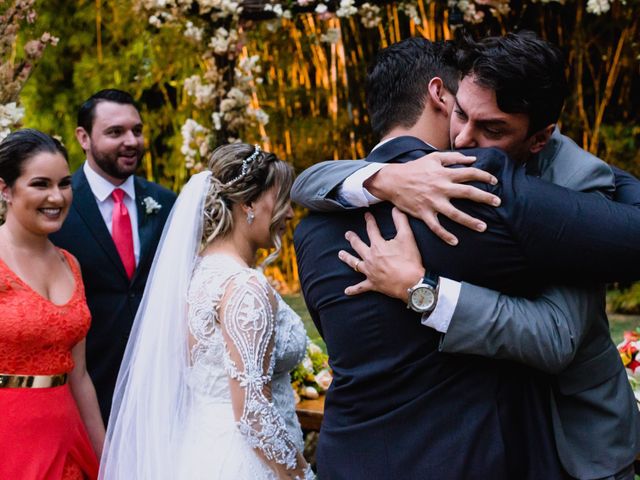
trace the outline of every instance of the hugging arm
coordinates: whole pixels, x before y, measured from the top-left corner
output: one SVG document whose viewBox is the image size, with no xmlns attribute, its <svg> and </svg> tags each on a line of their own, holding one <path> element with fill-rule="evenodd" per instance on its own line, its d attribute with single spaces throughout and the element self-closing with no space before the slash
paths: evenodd
<svg viewBox="0 0 640 480">
<path fill-rule="evenodd" d="M 267 286 L 255 276 L 240 284 L 236 279 L 229 287 L 221 305 L 221 324 L 226 346 L 225 367 L 228 375 L 233 409 L 239 430 L 249 444 L 278 475 L 279 479 L 304 479 L 309 472 L 308 465 L 290 437 L 283 419 L 271 400 L 271 382 L 274 366 L 273 352 L 275 341 L 275 301 Z"/>
<path fill-rule="evenodd" d="M 601 310 L 602 292 L 598 286 L 569 286 L 546 288 L 535 300 L 505 295 L 500 292 L 465 283 L 461 284 L 442 278 L 435 310 L 423 317 L 422 323 L 445 334 L 440 342 L 440 350 L 449 353 L 473 354 L 493 358 L 515 360 L 551 374 L 561 372 L 573 359 L 597 312 Z M 367 246 L 353 231 L 346 234 L 358 257 L 344 251 L 339 252 L 340 259 L 366 276 L 365 280 L 347 288 L 345 293 L 351 295 L 373 290 L 407 302 L 407 288 L 415 284 L 424 274 L 425 268 L 406 217 L 395 208 L 392 213 L 397 235 L 389 240 L 383 239 L 371 214 L 366 215 L 367 231 L 371 246 Z M 447 285 L 456 286 L 446 293 Z"/>
<path fill-rule="evenodd" d="M 291 200 L 310 210 L 324 212 L 337 211 L 359 207 L 344 204 L 339 201 L 336 194 L 339 186 L 351 175 L 361 169 L 371 164 L 364 160 L 335 160 L 333 161 L 326 161 L 316 164 L 305 170 L 296 178 L 291 191 Z"/>
<path fill-rule="evenodd" d="M 460 294 L 455 311 L 440 344 L 440 350 L 445 352 L 471 354 L 500 359 L 514 360 L 534 367 L 548 373 L 555 374 L 563 371 L 572 360 L 602 302 L 602 286 L 564 286 L 547 288 L 536 298 L 531 300 L 508 296 L 495 291 L 468 284 L 462 283 Z"/>
<path fill-rule="evenodd" d="M 602 292 L 595 286 L 549 288 L 533 300 L 508 296 L 492 290 L 463 283 L 461 289 L 453 300 L 439 301 L 436 310 L 422 322 L 445 333 L 440 349 L 447 352 L 464 353 L 516 360 L 550 373 L 562 371 L 573 359 L 597 312 L 601 311 Z M 371 290 L 380 292 L 406 301 L 406 289 L 416 283 L 423 274 L 422 258 L 405 216 L 395 209 L 392 213 L 397 233 L 390 241 L 382 237 L 372 216 L 366 216 L 370 247 L 363 243 L 354 232 L 348 232 L 348 238 L 357 256 L 341 251 L 339 255 L 344 262 L 366 275 L 366 280 L 348 288 L 346 294 L 356 294 Z M 482 264 L 483 250 L 471 249 L 471 256 L 458 264 L 467 264 L 467 268 L 485 270 Z M 452 255 L 462 250 L 456 249 L 440 252 L 440 265 L 450 263 Z M 589 194 L 586 198 L 598 200 L 594 205 L 612 205 L 599 194 Z M 455 306 L 442 317 L 441 304 Z M 632 207 L 614 204 L 631 209 L 630 213 L 639 211 Z M 489 274 L 505 275 L 506 273 L 489 272 Z M 428 248 L 423 254 L 429 256 Z M 608 252 L 599 252 L 604 257 Z M 635 276 L 640 273 L 635 267 Z M 553 263 L 548 267 L 553 270 Z M 614 268 L 609 273 L 616 273 Z"/>
<path fill-rule="evenodd" d="M 485 223 L 462 211 L 451 203 L 451 199 L 466 199 L 495 206 L 499 205 L 500 199 L 491 193 L 463 183 L 474 181 L 496 184 L 497 180 L 491 174 L 479 169 L 468 167 L 452 169 L 445 167 L 453 165 L 466 165 L 475 161 L 475 157 L 469 157 L 456 152 L 433 152 L 418 159 L 405 163 L 377 163 L 360 160 L 356 161 L 346 160 L 322 162 L 302 172 L 295 182 L 291 194 L 294 201 L 313 211 L 336 211 L 368 206 L 382 200 L 390 201 L 403 211 L 421 219 L 439 238 L 452 245 L 457 244 L 457 239 L 439 223 L 438 215 L 442 215 L 461 225 L 480 232 L 486 229 Z"/>
<path fill-rule="evenodd" d="M 640 181 L 635 177 L 629 173 L 616 167 L 612 166 L 612 168 L 615 178 L 615 187 L 614 199 L 616 202 L 634 206 L 640 208 Z"/>
</svg>

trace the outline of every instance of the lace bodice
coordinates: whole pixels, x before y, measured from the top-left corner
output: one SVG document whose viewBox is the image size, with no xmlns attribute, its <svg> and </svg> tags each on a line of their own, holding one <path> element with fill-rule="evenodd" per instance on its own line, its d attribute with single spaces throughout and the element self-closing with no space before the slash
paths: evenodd
<svg viewBox="0 0 640 480">
<path fill-rule="evenodd" d="M 258 450 L 267 460 L 296 469 L 296 456 L 303 448 L 301 430 L 295 414 L 295 402 L 288 373 L 303 359 L 307 338 L 301 320 L 271 287 L 261 272 L 241 265 L 231 257 L 216 254 L 199 259 L 194 270 L 188 294 L 188 322 L 191 335 L 191 366 L 187 381 L 192 392 L 202 401 L 217 403 L 233 403 L 235 412 L 241 411 L 237 424 L 240 431 L 252 447 Z"/>
<path fill-rule="evenodd" d="M 0 261 L 0 335 L 2 339 L 0 343 L 0 373 L 7 374 L 50 375 L 70 372 L 74 367 L 71 349 L 85 337 L 89 328 L 91 317 L 86 303 L 84 289 L 80 272 L 73 257 L 66 251 L 60 250 L 64 255 L 73 273 L 75 284 L 75 290 L 69 301 L 63 305 L 56 305 L 35 291 L 12 271 L 4 262 Z"/>
</svg>

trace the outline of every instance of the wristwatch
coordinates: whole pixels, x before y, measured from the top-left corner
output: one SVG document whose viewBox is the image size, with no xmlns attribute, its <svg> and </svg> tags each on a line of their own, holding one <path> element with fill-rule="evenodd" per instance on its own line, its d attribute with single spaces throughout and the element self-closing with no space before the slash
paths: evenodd
<svg viewBox="0 0 640 480">
<path fill-rule="evenodd" d="M 424 277 L 415 285 L 407 290 L 408 292 L 408 302 L 407 307 L 419 313 L 429 313 L 434 309 L 436 305 L 439 286 L 439 277 L 431 272 L 427 272 Z"/>
</svg>

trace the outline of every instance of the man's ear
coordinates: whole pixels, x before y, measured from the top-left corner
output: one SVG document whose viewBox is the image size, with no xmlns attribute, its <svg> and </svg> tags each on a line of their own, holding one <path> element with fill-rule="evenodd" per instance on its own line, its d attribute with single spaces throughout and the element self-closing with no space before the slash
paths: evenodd
<svg viewBox="0 0 640 480">
<path fill-rule="evenodd" d="M 75 135 L 78 142 L 86 153 L 90 148 L 90 141 L 91 143 L 90 134 L 82 127 L 77 127 L 75 130 Z"/>
<path fill-rule="evenodd" d="M 551 124 L 532 135 L 529 150 L 531 154 L 536 154 L 540 152 L 545 146 L 548 142 L 556 126 L 555 124 Z"/>
<path fill-rule="evenodd" d="M 446 89 L 441 78 L 437 77 L 433 77 L 428 85 L 428 97 L 431 103 L 436 110 L 439 110 L 448 115 L 448 111 L 445 98 Z"/>
</svg>

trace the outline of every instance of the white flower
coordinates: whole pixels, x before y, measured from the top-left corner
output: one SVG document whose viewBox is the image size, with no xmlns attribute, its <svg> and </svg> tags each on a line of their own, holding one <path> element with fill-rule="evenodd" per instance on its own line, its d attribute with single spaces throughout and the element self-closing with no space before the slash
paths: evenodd
<svg viewBox="0 0 640 480">
<path fill-rule="evenodd" d="M 221 119 L 222 121 L 222 115 L 218 112 L 214 112 L 211 117 L 213 123 L 214 129 L 218 131 L 222 129 L 222 124 Z"/>
<path fill-rule="evenodd" d="M 0 141 L 1 141 L 8 136 L 11 132 L 12 131 L 8 128 L 4 128 L 0 129 Z"/>
<path fill-rule="evenodd" d="M 160 28 L 162 24 L 162 22 L 158 16 L 154 15 L 153 15 L 149 17 L 149 23 L 157 28 Z"/>
<path fill-rule="evenodd" d="M 355 6 L 355 0 L 341 0 L 339 8 L 336 11 L 336 15 L 339 17 L 348 17 L 356 14 L 358 10 Z"/>
<path fill-rule="evenodd" d="M 340 40 L 341 33 L 339 29 L 337 28 L 328 28 L 325 34 L 322 34 L 320 38 L 321 41 L 326 43 L 337 44 Z"/>
<path fill-rule="evenodd" d="M 203 83 L 199 75 L 193 75 L 185 79 L 183 84 L 187 95 L 195 98 L 195 106 L 201 108 L 210 106 L 216 98 L 217 94 L 215 85 L 207 83 Z"/>
<path fill-rule="evenodd" d="M 247 111 L 247 112 L 251 117 L 255 118 L 257 122 L 263 125 L 267 125 L 269 121 L 269 115 L 260 108 L 253 108 L 249 107 Z"/>
<path fill-rule="evenodd" d="M 200 42 L 202 40 L 204 31 L 203 29 L 196 26 L 190 21 L 186 21 L 185 27 L 184 36 L 196 42 Z"/>
<path fill-rule="evenodd" d="M 313 364 L 309 356 L 305 356 L 302 362 L 301 363 L 303 368 L 308 371 L 311 372 L 313 372 Z"/>
<path fill-rule="evenodd" d="M 375 28 L 381 22 L 380 11 L 381 11 L 379 6 L 370 4 L 369 2 L 362 4 L 359 11 L 362 25 L 366 28 Z"/>
<path fill-rule="evenodd" d="M 221 55 L 226 53 L 234 49 L 238 39 L 238 32 L 233 28 L 230 32 L 222 26 L 215 31 L 215 35 L 211 38 L 209 43 L 209 47 L 213 49 L 216 54 Z"/>
<path fill-rule="evenodd" d="M 418 12 L 416 4 L 406 2 L 402 2 L 398 4 L 398 9 L 403 12 L 417 25 L 421 25 L 421 18 Z"/>
<path fill-rule="evenodd" d="M 148 196 L 143 199 L 143 205 L 145 208 L 145 213 L 148 215 L 154 214 L 158 212 L 162 207 L 156 200 L 149 196 Z"/>
<path fill-rule="evenodd" d="M 314 387 L 310 386 L 306 386 L 301 393 L 302 396 L 311 399 L 315 399 L 319 398 L 319 394 L 317 390 Z"/>
<path fill-rule="evenodd" d="M 324 4 L 320 3 L 316 6 L 315 11 L 316 13 L 321 14 L 326 13 L 328 9 L 326 5 Z"/>
<path fill-rule="evenodd" d="M 597 15 L 602 15 L 600 14 L 605 13 L 610 10 L 610 5 L 609 0 L 588 0 L 586 8 L 587 12 Z"/>
<path fill-rule="evenodd" d="M 315 375 L 315 382 L 325 391 L 328 389 L 333 379 L 332 375 L 328 369 L 322 369 L 319 373 Z"/>
<path fill-rule="evenodd" d="M 208 153 L 209 135 L 209 130 L 192 119 L 188 118 L 181 128 L 181 134 L 183 141 L 180 151 L 185 157 L 185 166 L 188 168 L 193 168 L 196 163 L 196 155 L 199 153 L 202 158 Z"/>
<path fill-rule="evenodd" d="M 18 106 L 16 102 L 11 102 L 4 105 L 0 105 L 0 127 L 5 128 L 14 126 L 18 124 L 22 119 L 24 115 L 24 108 L 19 106 Z"/>
</svg>

